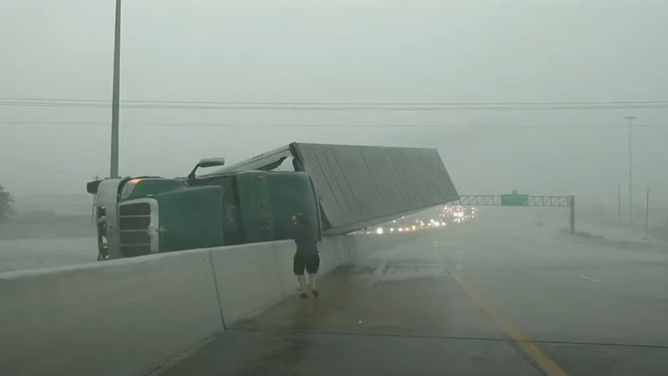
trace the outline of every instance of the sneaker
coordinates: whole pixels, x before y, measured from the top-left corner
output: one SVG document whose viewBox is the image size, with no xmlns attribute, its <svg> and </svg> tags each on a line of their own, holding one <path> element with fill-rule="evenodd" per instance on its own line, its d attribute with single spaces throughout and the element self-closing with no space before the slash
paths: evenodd
<svg viewBox="0 0 668 376">
<path fill-rule="evenodd" d="M 317 289 L 313 289 L 312 292 L 313 296 L 317 298 L 320 295 L 318 290 Z"/>
<path fill-rule="evenodd" d="M 308 299 L 308 294 L 304 293 L 302 293 L 298 296 L 303 299 Z"/>
</svg>

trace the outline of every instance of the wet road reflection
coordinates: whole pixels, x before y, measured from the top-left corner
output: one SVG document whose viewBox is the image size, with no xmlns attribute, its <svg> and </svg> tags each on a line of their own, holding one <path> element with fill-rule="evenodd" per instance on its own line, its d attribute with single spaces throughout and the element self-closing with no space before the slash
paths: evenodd
<svg viewBox="0 0 668 376">
<path fill-rule="evenodd" d="M 378 253 L 337 270 L 321 280 L 322 298 L 303 301 L 291 296 L 254 318 L 243 321 L 165 373 L 169 376 L 230 374 L 235 375 L 498 375 L 660 375 L 668 366 L 668 298 L 664 286 L 668 285 L 668 255 L 582 245 L 558 236 L 548 229 L 525 229 L 506 224 L 481 222 L 441 232 Z"/>
</svg>

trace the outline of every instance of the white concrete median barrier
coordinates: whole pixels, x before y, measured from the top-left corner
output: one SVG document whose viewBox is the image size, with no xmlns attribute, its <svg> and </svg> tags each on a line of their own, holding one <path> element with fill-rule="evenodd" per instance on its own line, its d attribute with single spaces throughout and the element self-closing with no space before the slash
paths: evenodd
<svg viewBox="0 0 668 376">
<path fill-rule="evenodd" d="M 146 374 L 155 367 L 195 343 L 222 330 L 222 322 L 210 265 L 209 251 L 188 251 L 179 253 L 115 261 L 72 267 L 0 274 L 0 375 L 24 376 L 81 375 L 109 376 Z"/>
<path fill-rule="evenodd" d="M 299 287 L 292 271 L 292 262 L 295 246 L 290 240 L 182 252 L 61 268 L 0 273 L 0 375 L 25 376 L 50 376 L 57 375 L 80 376 L 144 376 L 170 359 L 220 332 L 228 325 L 261 312 L 265 308 L 295 291 Z M 321 274 L 325 274 L 357 257 L 367 255 L 388 245 L 408 241 L 419 234 L 388 234 L 326 237 L 321 246 Z"/>
<path fill-rule="evenodd" d="M 293 259 L 295 248 L 293 241 L 280 241 L 282 242 L 262 243 L 266 246 L 252 245 L 246 245 L 212 250 L 212 260 L 217 282 L 218 290 L 226 325 L 232 325 L 242 319 L 251 317 L 290 294 L 294 293 L 299 287 L 293 272 Z M 321 264 L 320 274 L 324 275 L 355 258 L 358 252 L 355 246 L 354 237 L 350 236 L 326 237 L 320 246 Z"/>
<path fill-rule="evenodd" d="M 284 285 L 291 282 L 284 278 L 283 269 L 291 269 L 291 264 L 285 262 L 294 252 L 294 247 L 289 241 L 281 242 L 263 243 L 221 248 L 211 251 L 213 267 L 215 273 L 220 302 L 226 324 L 230 325 L 240 319 L 253 314 L 285 295 L 291 290 Z"/>
</svg>

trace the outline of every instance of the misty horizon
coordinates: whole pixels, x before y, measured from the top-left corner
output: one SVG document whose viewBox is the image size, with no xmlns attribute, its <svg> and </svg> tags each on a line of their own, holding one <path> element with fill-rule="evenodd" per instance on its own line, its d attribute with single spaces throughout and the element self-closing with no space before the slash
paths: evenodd
<svg viewBox="0 0 668 376">
<path fill-rule="evenodd" d="M 668 3 L 658 2 L 364 2 L 360 3 L 123 2 L 121 101 L 356 103 L 494 103 L 668 101 L 668 89 L 662 81 L 668 56 L 660 47 L 668 36 Z M 617 203 L 618 185 L 628 194 L 628 115 L 634 115 L 634 200 L 642 204 L 647 186 L 655 193 L 652 199 L 665 206 L 668 178 L 658 172 L 668 161 L 662 142 L 668 135 L 667 108 L 644 109 L 540 110 L 339 111 L 121 108 L 120 172 L 125 176 L 149 175 L 184 176 L 201 157 L 223 156 L 232 163 L 293 142 L 381 145 L 437 148 L 460 194 L 501 194 L 515 189 L 528 194 L 577 195 L 584 202 Z M 108 176 L 109 164 L 110 109 L 105 107 L 29 106 L 6 98 L 93 101 L 111 99 L 114 2 L 81 1 L 49 2 L 4 1 L 0 6 L 0 42 L 4 51 L 0 64 L 0 160 L 0 183 L 15 195 L 85 193 L 85 183 L 95 176 Z"/>
</svg>

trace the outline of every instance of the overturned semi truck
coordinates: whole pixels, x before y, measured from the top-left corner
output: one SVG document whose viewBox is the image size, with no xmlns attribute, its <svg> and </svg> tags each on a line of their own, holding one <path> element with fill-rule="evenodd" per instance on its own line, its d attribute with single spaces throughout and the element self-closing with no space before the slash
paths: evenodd
<svg viewBox="0 0 668 376">
<path fill-rule="evenodd" d="M 288 239 L 292 215 L 300 211 L 310 217 L 318 236 L 344 234 L 458 199 L 458 194 L 437 151 L 433 149 L 293 143 L 232 165 L 225 165 L 223 159 L 214 158 L 201 160 L 186 178 L 141 177 L 97 180 L 88 183 L 87 191 L 96 196 L 95 205 L 98 239 L 98 259 L 102 260 L 192 249 Z M 197 176 L 197 169 L 205 167 L 219 167 L 217 171 Z"/>
</svg>

